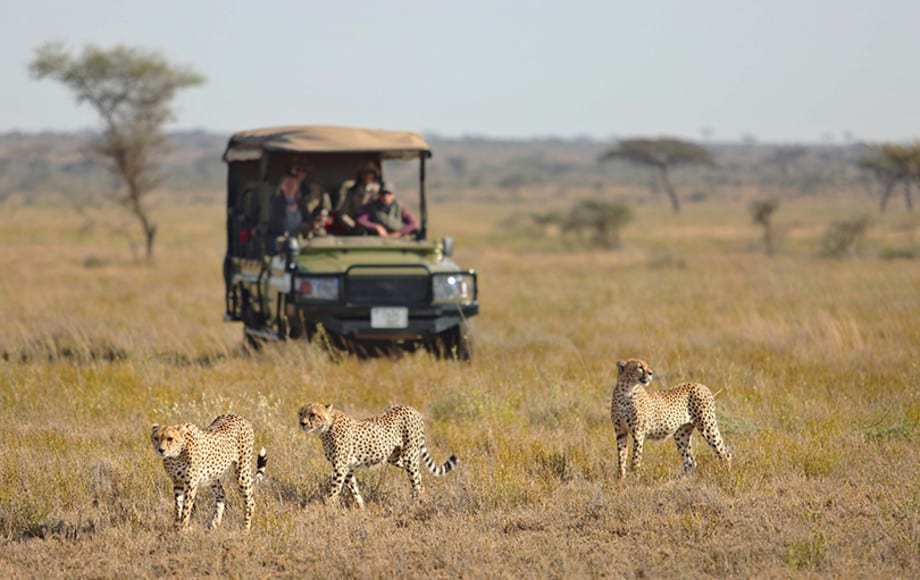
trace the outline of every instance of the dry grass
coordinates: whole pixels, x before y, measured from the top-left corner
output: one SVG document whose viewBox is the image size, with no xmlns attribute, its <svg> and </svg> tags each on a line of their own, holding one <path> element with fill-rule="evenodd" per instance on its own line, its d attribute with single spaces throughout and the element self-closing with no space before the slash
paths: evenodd
<svg viewBox="0 0 920 580">
<path fill-rule="evenodd" d="M 795 215 L 776 257 L 770 259 L 757 249 L 759 235 L 740 200 L 734 207 L 696 205 L 679 217 L 645 206 L 625 232 L 623 250 L 613 253 L 541 252 L 495 229 L 512 207 L 438 207 L 431 221 L 437 227 L 451 220 L 461 262 L 475 265 L 481 276 L 482 315 L 475 321 L 479 349 L 472 365 L 439 363 L 419 353 L 398 360 L 334 361 L 311 345 L 281 344 L 252 357 L 241 348 L 241 328 L 222 324 L 222 208 L 163 206 L 158 212 L 162 231 L 154 267 L 133 264 L 123 240 L 81 229 L 64 209 L 6 207 L 0 220 L 0 568 L 8 576 L 122 577 L 163 575 L 524 577 L 615 576 L 787 576 L 794 572 L 831 576 L 912 577 L 920 571 L 920 263 L 876 258 L 884 248 L 914 242 L 917 220 L 891 215 L 873 224 L 860 259 L 826 260 L 815 257 L 823 227 L 846 210 L 785 203 L 776 220 Z M 208 509 L 197 510 L 191 532 L 178 539 L 170 530 L 171 490 L 147 439 L 150 424 L 191 420 L 203 426 L 223 411 L 241 413 L 255 424 L 258 442 L 269 449 L 269 479 L 257 491 L 257 509 L 251 537 L 239 535 L 240 503 L 231 492 L 223 529 L 203 531 Z M 460 458 L 460 469 L 444 478 L 425 477 L 429 501 L 412 507 L 405 475 L 390 467 L 358 473 L 369 507 L 364 511 L 326 509 L 320 500 L 328 469 L 317 439 L 297 431 L 296 408 L 309 400 L 331 401 L 358 416 L 373 414 L 394 401 L 416 406 L 426 415 L 430 449 L 438 462 L 454 451 Z M 699 470 L 690 478 L 679 478 L 681 462 L 672 442 L 649 444 L 643 472 L 619 483 L 608 406 L 616 359 L 645 357 L 655 369 L 657 387 L 692 378 L 716 389 L 723 432 L 736 460 L 733 472 L 722 472 L 712 452 L 698 441 Z M 851 215 L 871 212 L 869 201 L 846 206 Z"/>
</svg>

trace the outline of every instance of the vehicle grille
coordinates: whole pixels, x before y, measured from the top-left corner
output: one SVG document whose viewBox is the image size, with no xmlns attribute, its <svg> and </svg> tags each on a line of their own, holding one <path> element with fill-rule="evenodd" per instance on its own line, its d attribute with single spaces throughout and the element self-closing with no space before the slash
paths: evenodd
<svg viewBox="0 0 920 580">
<path fill-rule="evenodd" d="M 429 304 L 430 283 L 428 276 L 348 276 L 346 280 L 346 299 L 349 304 L 377 306 L 394 305 L 404 305 L 408 306 Z"/>
</svg>

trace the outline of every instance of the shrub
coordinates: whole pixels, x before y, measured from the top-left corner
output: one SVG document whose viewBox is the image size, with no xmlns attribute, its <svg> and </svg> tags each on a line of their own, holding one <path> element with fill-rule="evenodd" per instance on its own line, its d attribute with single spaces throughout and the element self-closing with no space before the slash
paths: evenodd
<svg viewBox="0 0 920 580">
<path fill-rule="evenodd" d="M 633 214 L 630 207 L 620 203 L 595 200 L 584 200 L 575 205 L 569 213 L 563 227 L 565 231 L 575 233 L 577 237 L 586 239 L 589 244 L 596 247 L 617 248 L 621 245 L 620 236 L 622 228 L 632 220 Z"/>
<path fill-rule="evenodd" d="M 775 199 L 753 201 L 749 207 L 749 209 L 754 223 L 763 227 L 764 243 L 767 255 L 772 255 L 774 250 L 774 230 L 772 222 L 773 215 L 779 207 L 779 201 Z"/>
<path fill-rule="evenodd" d="M 854 219 L 832 223 L 823 236 L 821 246 L 821 256 L 837 258 L 852 254 L 856 246 L 865 236 L 870 224 L 870 220 L 866 216 Z"/>
<path fill-rule="evenodd" d="M 920 249 L 908 247 L 902 248 L 886 247 L 881 251 L 880 256 L 884 259 L 888 260 L 903 259 L 917 259 L 920 255 Z"/>
</svg>

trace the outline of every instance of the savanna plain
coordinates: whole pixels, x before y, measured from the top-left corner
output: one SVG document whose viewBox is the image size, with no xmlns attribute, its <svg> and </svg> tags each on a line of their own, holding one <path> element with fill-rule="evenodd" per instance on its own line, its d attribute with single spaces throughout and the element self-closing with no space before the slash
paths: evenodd
<svg viewBox="0 0 920 580">
<path fill-rule="evenodd" d="M 617 250 L 576 249 L 519 238 L 501 228 L 518 205 L 439 203 L 430 216 L 434 235 L 455 235 L 458 262 L 477 268 L 482 312 L 474 321 L 476 352 L 472 363 L 435 361 L 423 352 L 369 360 L 332 356 L 316 345 L 290 341 L 249 352 L 238 325 L 222 323 L 224 216 L 218 193 L 188 203 L 164 196 L 153 210 L 160 227 L 153 265 L 134 261 L 124 239 L 86 223 L 65 206 L 9 204 L 0 213 L 0 572 L 4 577 L 99 577 L 218 576 L 243 577 L 572 577 L 750 576 L 918 577 L 920 568 L 920 264 L 915 257 L 886 258 L 886 247 L 917 247 L 918 217 L 900 210 L 878 215 L 872 200 L 856 197 L 842 202 L 804 198 L 785 202 L 776 217 L 782 236 L 774 256 L 765 255 L 744 203 L 704 201 L 674 216 L 661 204 L 640 205 Z M 149 442 L 150 424 L 207 423 L 227 411 L 249 418 L 268 453 L 268 478 L 256 486 L 256 511 L 251 535 L 240 534 L 241 501 L 230 485 L 223 527 L 205 530 L 213 496 L 203 489 L 188 533 L 172 531 L 172 488 Z M 322 500 L 330 471 L 317 437 L 298 430 L 296 409 L 312 400 L 332 404 L 361 419 L 397 402 L 412 405 L 425 415 L 428 445 L 436 462 L 455 452 L 460 467 L 441 479 L 424 472 L 425 500 L 413 505 L 405 473 L 388 466 L 357 472 L 367 509 L 325 507 Z M 697 434 L 697 471 L 684 478 L 673 441 L 647 442 L 643 469 L 619 482 L 609 407 L 618 358 L 645 358 L 655 371 L 654 390 L 692 379 L 717 390 L 718 418 L 735 463 L 727 472 Z M 820 236 L 831 220 L 859 213 L 872 215 L 872 225 L 857 253 L 836 259 L 819 257 Z"/>
</svg>

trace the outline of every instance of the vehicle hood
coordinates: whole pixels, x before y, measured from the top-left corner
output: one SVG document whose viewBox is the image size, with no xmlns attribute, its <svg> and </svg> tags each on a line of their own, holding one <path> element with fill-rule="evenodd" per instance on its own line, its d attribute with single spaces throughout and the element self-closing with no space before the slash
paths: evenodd
<svg viewBox="0 0 920 580">
<path fill-rule="evenodd" d="M 419 273 L 418 268 L 425 268 L 428 272 L 441 271 L 456 271 L 458 268 L 456 264 L 443 256 L 440 243 L 431 241 L 395 240 L 373 237 L 322 237 L 306 242 L 301 249 L 296 261 L 301 271 L 322 274 L 342 273 L 353 267 L 361 267 L 362 273 L 369 273 L 375 266 L 390 273 Z M 402 272 L 399 266 L 405 265 L 406 269 Z"/>
</svg>

